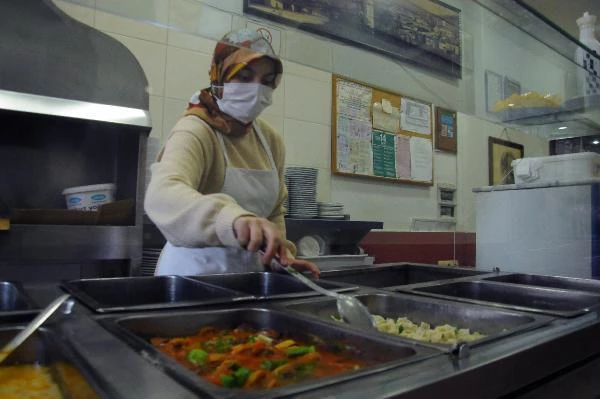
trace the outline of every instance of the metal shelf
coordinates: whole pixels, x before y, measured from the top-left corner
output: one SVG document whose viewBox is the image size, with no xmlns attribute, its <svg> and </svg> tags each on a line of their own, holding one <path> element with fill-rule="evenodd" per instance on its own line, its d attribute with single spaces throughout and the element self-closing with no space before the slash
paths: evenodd
<svg viewBox="0 0 600 399">
<path fill-rule="evenodd" d="M 12 225 L 9 231 L 0 232 L 0 253 L 2 253 L 2 261 L 13 263 L 23 261 L 68 261 L 113 260 L 137 258 L 141 258 L 142 242 L 141 226 L 94 226 L 34 225 Z"/>
</svg>

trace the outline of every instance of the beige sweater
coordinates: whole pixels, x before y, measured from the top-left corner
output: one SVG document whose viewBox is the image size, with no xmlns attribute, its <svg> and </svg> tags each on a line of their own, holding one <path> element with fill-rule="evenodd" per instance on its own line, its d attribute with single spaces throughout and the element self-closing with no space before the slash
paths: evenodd
<svg viewBox="0 0 600 399">
<path fill-rule="evenodd" d="M 233 223 L 236 217 L 253 214 L 239 206 L 231 196 L 220 193 L 224 182 L 226 162 L 216 135 L 208 125 L 195 116 L 190 115 L 182 118 L 176 123 L 166 143 L 161 158 L 151 166 L 151 179 L 146 193 L 144 205 L 147 214 L 172 245 L 185 247 L 240 246 L 234 234 Z M 239 136 L 223 135 L 226 150 L 232 167 L 266 170 L 271 168 L 268 156 L 255 133 Z M 284 205 L 287 195 L 284 176 L 285 149 L 282 138 L 264 121 L 257 120 L 272 152 L 280 180 L 279 196 L 275 207 L 267 219 L 277 225 L 285 239 Z M 295 256 L 295 246 L 288 241 L 287 246 Z"/>
</svg>

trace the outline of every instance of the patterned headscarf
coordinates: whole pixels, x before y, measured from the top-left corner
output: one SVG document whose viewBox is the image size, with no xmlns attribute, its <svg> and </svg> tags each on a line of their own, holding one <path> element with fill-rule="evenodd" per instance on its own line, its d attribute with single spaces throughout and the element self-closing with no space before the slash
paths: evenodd
<svg viewBox="0 0 600 399">
<path fill-rule="evenodd" d="M 241 123 L 228 115 L 221 112 L 215 99 L 216 91 L 227 81 L 234 77 L 238 72 L 257 59 L 267 57 L 273 60 L 276 68 L 277 77 L 275 81 L 275 88 L 279 85 L 283 69 L 281 61 L 275 53 L 268 38 L 269 32 L 263 29 L 259 30 L 242 29 L 228 33 L 218 42 L 215 48 L 209 74 L 211 86 L 194 94 L 189 102 L 185 115 L 197 115 L 215 129 L 225 134 L 231 133 L 233 125 Z"/>
</svg>

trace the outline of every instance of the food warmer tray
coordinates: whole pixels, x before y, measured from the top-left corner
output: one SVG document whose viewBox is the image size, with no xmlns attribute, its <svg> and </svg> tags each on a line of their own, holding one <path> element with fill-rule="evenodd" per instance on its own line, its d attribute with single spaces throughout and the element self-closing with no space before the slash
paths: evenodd
<svg viewBox="0 0 600 399">
<path fill-rule="evenodd" d="M 315 296 L 320 294 L 293 277 L 285 274 L 265 272 L 253 272 L 251 273 L 223 274 L 192 276 L 188 278 L 232 290 L 245 293 L 252 296 L 256 299 L 276 299 L 293 298 Z M 346 284 L 338 283 L 317 279 L 313 281 L 323 288 L 339 292 L 355 290 L 359 287 Z"/>
<path fill-rule="evenodd" d="M 178 276 L 154 276 L 150 277 L 125 277 L 73 280 L 64 283 L 60 286 L 94 311 L 100 313 L 165 309 L 220 304 L 252 299 L 252 295 L 216 286 L 200 281 Z"/>
<path fill-rule="evenodd" d="M 394 340 L 382 335 L 374 335 L 363 331 L 348 329 L 342 326 L 276 309 L 247 307 L 223 310 L 199 311 L 180 311 L 160 314 L 114 315 L 97 316 L 97 321 L 109 331 L 130 345 L 147 360 L 184 386 L 200 395 L 216 398 L 256 398 L 265 399 L 292 395 L 388 370 L 428 358 L 443 355 L 440 351 L 428 347 L 408 344 Z M 152 346 L 148 341 L 150 337 L 174 337 L 192 335 L 205 326 L 230 329 L 246 324 L 257 329 L 273 329 L 296 339 L 315 342 L 342 343 L 357 349 L 361 359 L 374 362 L 372 366 L 344 374 L 307 381 L 269 390 L 243 390 L 236 388 L 226 388 L 214 385 L 204 380 Z"/>
<path fill-rule="evenodd" d="M 459 328 L 469 328 L 471 332 L 479 332 L 487 336 L 467 343 L 471 347 L 476 346 L 511 335 L 543 326 L 551 322 L 555 318 L 538 314 L 530 314 L 509 310 L 471 304 L 459 304 L 455 302 L 403 294 L 378 291 L 376 292 L 355 295 L 367 307 L 372 314 L 394 319 L 401 317 L 406 317 L 416 324 L 423 322 L 429 323 L 432 327 L 449 324 Z M 301 313 L 307 316 L 318 317 L 325 320 L 337 322 L 332 317 L 338 317 L 336 301 L 328 299 L 312 299 L 283 305 L 288 310 Z M 454 351 L 458 345 L 450 343 L 425 343 L 436 348 L 446 351 Z M 424 341 L 414 340 L 410 338 L 386 333 L 378 333 L 398 339 L 419 343 L 424 343 Z"/>
<path fill-rule="evenodd" d="M 540 313 L 562 317 L 574 317 L 598 308 L 600 304 L 600 295 L 580 291 L 546 288 L 480 280 L 443 282 L 420 284 L 397 289 L 398 291 L 457 301 L 466 302 L 530 312 Z"/>
</svg>

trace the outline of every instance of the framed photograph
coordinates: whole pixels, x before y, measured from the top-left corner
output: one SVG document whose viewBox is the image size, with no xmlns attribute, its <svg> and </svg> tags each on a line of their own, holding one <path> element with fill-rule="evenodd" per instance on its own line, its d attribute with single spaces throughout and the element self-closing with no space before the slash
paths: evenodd
<svg viewBox="0 0 600 399">
<path fill-rule="evenodd" d="M 454 78 L 461 78 L 461 19 L 460 10 L 437 0 L 379 0 L 375 1 L 353 0 L 336 1 L 322 0 L 244 0 L 244 12 L 343 42 L 361 48 L 424 67 Z"/>
<path fill-rule="evenodd" d="M 504 87 L 503 76 L 500 75 L 490 70 L 485 70 L 485 81 L 486 103 L 486 110 L 489 114 L 495 112 L 494 108 L 496 103 L 500 100 L 504 99 Z"/>
<path fill-rule="evenodd" d="M 513 160 L 519 159 L 524 157 L 524 146 L 520 144 L 500 139 L 493 137 L 489 137 L 488 141 L 489 185 L 493 185 L 514 184 L 515 182 L 513 169 L 511 164 Z"/>
<path fill-rule="evenodd" d="M 435 148 L 439 150 L 456 153 L 457 151 L 457 112 L 451 110 L 435 106 Z"/>
</svg>

